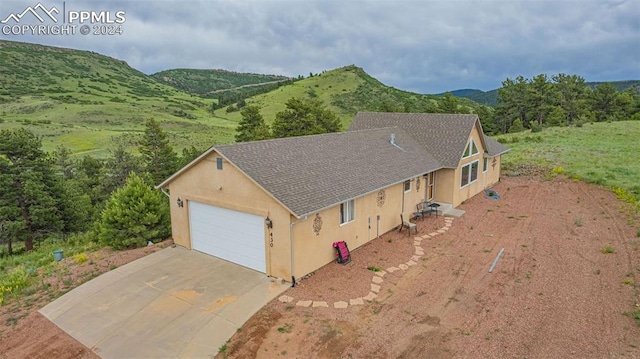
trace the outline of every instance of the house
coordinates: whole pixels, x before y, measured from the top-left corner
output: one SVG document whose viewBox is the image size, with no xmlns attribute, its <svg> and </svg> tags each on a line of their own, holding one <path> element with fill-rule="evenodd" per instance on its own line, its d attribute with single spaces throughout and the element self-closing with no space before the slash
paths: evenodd
<svg viewBox="0 0 640 359">
<path fill-rule="evenodd" d="M 484 134 L 477 115 L 412 114 L 402 113 L 358 113 L 347 132 L 288 138 L 214 146 L 156 187 L 169 190 L 173 239 L 176 244 L 213 255 L 264 273 L 269 276 L 295 280 L 334 260 L 333 242 L 343 240 L 353 249 L 398 226 L 401 212 L 415 212 L 416 204 L 426 199 L 456 206 L 499 180 L 501 157 L 508 149 Z"/>
</svg>

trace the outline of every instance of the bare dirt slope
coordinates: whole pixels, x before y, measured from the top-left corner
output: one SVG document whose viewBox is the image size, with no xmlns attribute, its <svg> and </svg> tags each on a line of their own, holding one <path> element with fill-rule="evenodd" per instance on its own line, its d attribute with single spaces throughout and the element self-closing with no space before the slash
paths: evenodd
<svg viewBox="0 0 640 359">
<path fill-rule="evenodd" d="M 354 261 L 348 265 L 329 264 L 284 294 L 295 298 L 291 303 L 272 302 L 250 320 L 230 341 L 217 358 L 544 358 L 640 358 L 640 326 L 629 313 L 640 310 L 640 292 L 635 280 L 640 274 L 640 249 L 637 222 L 631 226 L 628 215 L 613 194 L 595 186 L 563 179 L 544 181 L 518 177 L 505 179 L 494 187 L 502 199 L 492 200 L 479 195 L 459 207 L 467 213 L 455 221 L 447 232 L 421 242 L 425 255 L 410 269 L 385 274 L 379 296 L 372 302 L 343 309 L 298 307 L 296 301 L 311 299 L 331 303 L 367 295 L 374 273 L 366 268 L 373 265 L 384 269 L 407 261 L 413 252 L 413 235 L 390 233 L 353 252 Z M 419 235 L 427 234 L 444 225 L 444 218 L 418 220 Z M 505 251 L 492 274 L 487 271 L 502 247 Z"/>
</svg>

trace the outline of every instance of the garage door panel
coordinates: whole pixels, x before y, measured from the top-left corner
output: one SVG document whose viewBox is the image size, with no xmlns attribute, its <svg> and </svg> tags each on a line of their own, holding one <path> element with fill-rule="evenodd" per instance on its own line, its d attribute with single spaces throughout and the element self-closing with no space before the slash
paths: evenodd
<svg viewBox="0 0 640 359">
<path fill-rule="evenodd" d="M 264 234 L 264 219 L 260 216 L 208 205 L 197 202 L 189 201 L 189 210 L 192 248 L 199 251 L 239 264 L 264 273 L 266 268 Z"/>
</svg>

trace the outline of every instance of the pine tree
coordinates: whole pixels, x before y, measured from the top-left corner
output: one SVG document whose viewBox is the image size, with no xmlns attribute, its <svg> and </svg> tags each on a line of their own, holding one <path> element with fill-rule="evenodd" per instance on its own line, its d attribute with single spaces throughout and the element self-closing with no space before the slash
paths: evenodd
<svg viewBox="0 0 640 359">
<path fill-rule="evenodd" d="M 139 158 L 133 155 L 125 149 L 123 145 L 119 144 L 111 153 L 111 156 L 106 160 L 103 169 L 102 192 L 108 196 L 117 189 L 121 187 L 125 184 L 127 179 L 132 172 L 137 174 L 142 172 L 142 165 Z"/>
<path fill-rule="evenodd" d="M 203 151 L 199 150 L 194 146 L 189 147 L 191 148 L 185 148 L 182 150 L 182 154 L 180 158 L 179 159 L 179 167 L 181 168 L 185 166 L 202 154 Z"/>
<path fill-rule="evenodd" d="M 0 135 L 0 193 L 0 217 L 2 221 L 9 252 L 11 254 L 13 240 L 24 241 L 26 251 L 33 250 L 35 240 L 42 238 L 51 233 L 60 231 L 63 227 L 63 221 L 58 206 L 54 169 L 51 162 L 41 148 L 41 140 L 34 134 L 22 128 L 15 130 L 1 130 Z"/>
<path fill-rule="evenodd" d="M 440 101 L 440 106 L 443 113 L 451 114 L 455 114 L 460 112 L 458 109 L 458 99 L 449 92 L 446 92 L 444 96 Z"/>
<path fill-rule="evenodd" d="M 98 237 L 101 243 L 119 249 L 144 246 L 149 241 L 156 242 L 164 239 L 170 235 L 170 216 L 168 200 L 161 192 L 155 190 L 139 176 L 133 173 L 126 181 L 125 186 L 114 192 L 107 202 L 101 214 L 98 226 Z"/>
<path fill-rule="evenodd" d="M 242 119 L 236 129 L 237 133 L 234 139 L 238 142 L 247 142 L 268 139 L 270 136 L 269 126 L 265 123 L 264 119 L 260 113 L 260 107 L 253 105 L 248 105 L 241 112 Z"/>
<path fill-rule="evenodd" d="M 145 125 L 146 127 L 144 135 L 140 143 L 139 150 L 142 156 L 146 171 L 151 174 L 154 183 L 158 184 L 170 176 L 177 170 L 178 158 L 166 135 L 157 122 L 153 119 L 148 119 Z"/>
<path fill-rule="evenodd" d="M 318 134 L 334 132 L 340 131 L 341 127 L 340 121 L 335 114 L 328 109 L 319 100 L 311 100 L 303 101 L 296 98 L 292 98 L 286 102 L 286 109 L 276 114 L 276 117 L 272 125 L 273 136 L 277 138 Z"/>
<path fill-rule="evenodd" d="M 508 78 L 502 82 L 502 86 L 498 91 L 498 103 L 495 114 L 496 124 L 499 125 L 501 132 L 506 133 L 511 122 L 515 118 L 519 118 L 521 122 L 529 120 L 528 115 L 530 112 L 531 103 L 529 99 L 530 95 L 528 80 L 521 76 L 519 76 L 514 80 Z"/>
<path fill-rule="evenodd" d="M 525 129 L 521 120 L 519 118 L 515 120 L 514 120 L 512 124 L 509 129 L 509 133 L 515 133 L 524 131 Z"/>
<path fill-rule="evenodd" d="M 567 116 L 566 120 L 568 125 L 570 125 L 588 110 L 586 105 L 589 88 L 587 87 L 583 78 L 577 75 L 558 74 L 552 77 L 552 79 L 555 83 L 555 87 L 558 93 L 558 98 L 557 105 L 563 109 Z"/>
</svg>

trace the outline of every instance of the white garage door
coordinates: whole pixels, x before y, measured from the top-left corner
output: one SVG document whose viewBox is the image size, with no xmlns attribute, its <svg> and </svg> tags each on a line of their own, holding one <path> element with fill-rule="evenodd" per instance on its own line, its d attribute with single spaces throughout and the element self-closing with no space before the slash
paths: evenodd
<svg viewBox="0 0 640 359">
<path fill-rule="evenodd" d="M 264 219 L 260 216 L 236 211 L 195 202 L 189 200 L 190 227 L 192 248 L 199 251 L 245 266 L 263 273 L 266 271 L 264 229 Z"/>
</svg>

